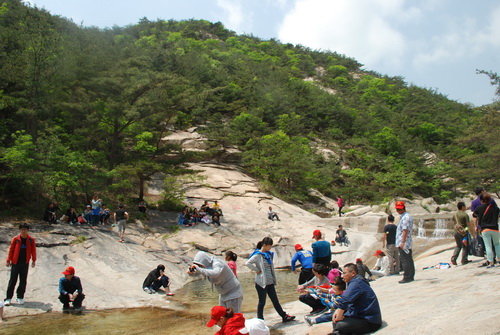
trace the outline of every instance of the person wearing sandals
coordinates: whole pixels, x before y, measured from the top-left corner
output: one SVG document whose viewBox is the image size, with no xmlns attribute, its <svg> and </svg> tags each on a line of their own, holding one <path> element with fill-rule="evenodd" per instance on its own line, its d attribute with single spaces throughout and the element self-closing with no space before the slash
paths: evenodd
<svg viewBox="0 0 500 335">
<path fill-rule="evenodd" d="M 277 282 L 273 262 L 273 255 L 275 254 L 270 251 L 273 245 L 273 240 L 269 237 L 265 237 L 261 242 L 262 245 L 260 250 L 256 250 L 245 265 L 256 273 L 255 280 L 255 285 L 259 300 L 257 308 L 257 318 L 264 320 L 263 312 L 266 301 L 266 296 L 269 296 L 277 313 L 282 317 L 282 321 L 285 322 L 293 321 L 296 317 L 287 314 L 281 307 L 276 291 L 275 286 Z"/>
</svg>

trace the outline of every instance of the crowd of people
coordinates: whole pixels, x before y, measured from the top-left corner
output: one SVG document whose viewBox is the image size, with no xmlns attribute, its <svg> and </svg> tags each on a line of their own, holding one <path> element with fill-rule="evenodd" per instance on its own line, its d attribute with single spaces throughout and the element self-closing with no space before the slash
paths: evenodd
<svg viewBox="0 0 500 335">
<path fill-rule="evenodd" d="M 369 282 L 376 278 L 404 273 L 400 284 L 411 283 L 416 275 L 412 249 L 413 218 L 407 210 L 405 201 L 395 201 L 395 209 L 400 219 L 396 226 L 394 216 L 389 215 L 383 230 L 382 249 L 374 251 L 373 255 L 378 260 L 372 270 L 359 258 L 340 267 L 338 262 L 332 259 L 331 245 L 347 243 L 347 233 L 341 224 L 337 229 L 335 241 L 327 242 L 321 230 L 315 229 L 312 234 L 311 252 L 299 244 L 295 245 L 295 253 L 291 260 L 291 270 L 299 272 L 297 289 L 299 301 L 311 308 L 304 320 L 310 325 L 332 321 L 333 334 L 361 334 L 378 331 L 382 324 L 381 311 L 377 297 Z M 220 328 L 217 334 L 244 334 L 270 334 L 264 322 L 264 309 L 268 296 L 283 323 L 295 321 L 295 316 L 288 314 L 281 306 L 276 288 L 277 280 L 274 265 L 273 239 L 265 236 L 255 247 L 244 264 L 255 274 L 255 293 L 258 299 L 256 309 L 257 319 L 246 320 L 241 312 L 243 293 L 237 271 L 237 254 L 230 250 L 226 251 L 224 260 L 203 251 L 198 252 L 186 271 L 189 276 L 202 276 L 208 279 L 219 292 L 219 305 L 212 308 L 207 326 L 211 327 L 217 324 Z M 461 252 L 461 264 L 468 264 L 468 254 L 483 246 L 487 261 L 480 265 L 489 268 L 494 267 L 500 249 L 498 225 L 499 208 L 490 195 L 483 189 L 476 189 L 477 198 L 471 203 L 472 221 L 468 216 L 465 203 L 459 202 L 453 218 L 455 222 L 454 233 L 456 244 L 451 260 L 455 266 Z M 35 239 L 29 235 L 30 226 L 24 223 L 19 226 L 19 234 L 11 239 L 6 265 L 12 267 L 5 300 L 0 305 L 0 319 L 3 314 L 3 307 L 11 305 L 18 279 L 19 283 L 16 291 L 17 303 L 23 305 L 30 262 L 32 267 L 36 267 L 37 257 Z M 63 311 L 81 311 L 84 294 L 81 280 L 75 273 L 75 267 L 69 266 L 62 272 L 63 277 L 59 279 L 59 299 L 63 306 Z M 173 295 L 170 289 L 170 280 L 166 274 L 164 265 L 160 264 L 150 271 L 142 285 L 143 290 L 148 294 L 158 293 Z M 182 225 L 185 219 L 192 223 L 203 222 L 203 218 L 223 215 L 217 200 L 211 207 L 206 200 L 199 210 L 187 207 L 182 212 Z M 115 212 L 108 215 L 117 223 L 122 241 L 128 214 L 123 205 L 119 205 Z M 102 211 L 102 201 L 94 196 L 90 205 L 90 223 L 100 222 Z M 47 208 L 47 218 L 57 211 L 57 203 L 52 203 Z M 70 221 L 73 215 L 67 215 Z"/>
<path fill-rule="evenodd" d="M 199 223 L 203 223 L 208 226 L 212 224 L 216 227 L 218 227 L 221 225 L 220 220 L 223 213 L 220 205 L 217 200 L 213 202 L 212 207 L 206 199 L 199 209 L 195 208 L 196 207 L 185 206 L 179 215 L 177 221 L 178 225 L 189 227 L 197 225 Z"/>
</svg>

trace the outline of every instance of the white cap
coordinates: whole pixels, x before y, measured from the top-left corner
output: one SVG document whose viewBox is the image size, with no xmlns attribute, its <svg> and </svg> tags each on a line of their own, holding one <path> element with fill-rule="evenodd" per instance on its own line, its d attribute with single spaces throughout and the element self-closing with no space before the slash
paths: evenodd
<svg viewBox="0 0 500 335">
<path fill-rule="evenodd" d="M 267 327 L 262 319 L 254 318 L 253 319 L 249 319 L 245 321 L 245 329 L 249 335 L 270 335 L 270 331 L 268 327 Z M 241 331 L 243 330 L 239 331 L 243 334 L 246 334 Z"/>
</svg>

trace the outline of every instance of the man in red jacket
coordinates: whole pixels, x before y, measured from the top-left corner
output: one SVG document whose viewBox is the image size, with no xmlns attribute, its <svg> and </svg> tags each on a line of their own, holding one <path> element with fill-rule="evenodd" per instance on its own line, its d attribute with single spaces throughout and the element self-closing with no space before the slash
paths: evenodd
<svg viewBox="0 0 500 335">
<path fill-rule="evenodd" d="M 35 267 L 36 261 L 36 248 L 35 239 L 28 235 L 28 232 L 30 228 L 28 224 L 24 223 L 19 225 L 20 234 L 12 239 L 10 246 L 6 263 L 6 266 L 11 266 L 11 273 L 8 285 L 6 298 L 4 302 L 6 306 L 10 306 L 11 302 L 18 277 L 20 282 L 17 291 L 17 300 L 18 304 L 24 304 L 24 297 L 29 266 L 30 258 L 32 261 L 32 267 Z"/>
</svg>

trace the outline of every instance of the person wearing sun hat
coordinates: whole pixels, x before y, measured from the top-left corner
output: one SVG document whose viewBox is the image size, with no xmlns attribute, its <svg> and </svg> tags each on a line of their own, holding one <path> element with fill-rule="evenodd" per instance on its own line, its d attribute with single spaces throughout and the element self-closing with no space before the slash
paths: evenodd
<svg viewBox="0 0 500 335">
<path fill-rule="evenodd" d="M 329 267 L 331 259 L 331 252 L 330 243 L 324 240 L 322 232 L 319 230 L 313 230 L 313 239 L 317 241 L 312 243 L 313 257 L 313 263 L 323 264 Z"/>
<path fill-rule="evenodd" d="M 396 246 L 399 248 L 400 260 L 404 273 L 403 278 L 399 283 L 408 283 L 414 280 L 415 271 L 414 262 L 412 256 L 412 241 L 413 219 L 406 210 L 405 203 L 404 201 L 396 201 L 395 208 L 400 217 L 399 223 L 397 227 L 396 236 Z"/>
<path fill-rule="evenodd" d="M 298 280 L 298 284 L 301 285 L 314 277 L 312 270 L 313 264 L 312 260 L 313 256 L 312 252 L 308 250 L 304 250 L 301 244 L 296 244 L 294 247 L 296 252 L 291 261 L 291 270 L 294 271 L 296 270 L 296 263 L 298 260 L 301 266 L 300 274 Z"/>
<path fill-rule="evenodd" d="M 62 274 L 65 276 L 59 279 L 59 299 L 63 305 L 63 311 L 66 312 L 71 309 L 70 302 L 72 302 L 75 311 L 81 310 L 82 302 L 85 298 L 85 295 L 83 294 L 83 290 L 80 279 L 79 277 L 75 276 L 75 270 L 73 266 L 68 266 Z"/>
<path fill-rule="evenodd" d="M 377 261 L 375 265 L 371 271 L 372 275 L 376 276 L 381 277 L 389 275 L 390 271 L 390 261 L 388 256 L 381 250 L 377 250 L 374 254 L 375 257 L 377 257 Z"/>
<path fill-rule="evenodd" d="M 245 331 L 245 319 L 242 313 L 234 313 L 232 308 L 227 308 L 223 306 L 214 306 L 211 310 L 211 318 L 206 325 L 208 327 L 212 327 L 217 324 L 220 328 L 220 330 L 214 334 L 217 335 L 234 335 L 245 334 L 240 331 Z"/>
</svg>

